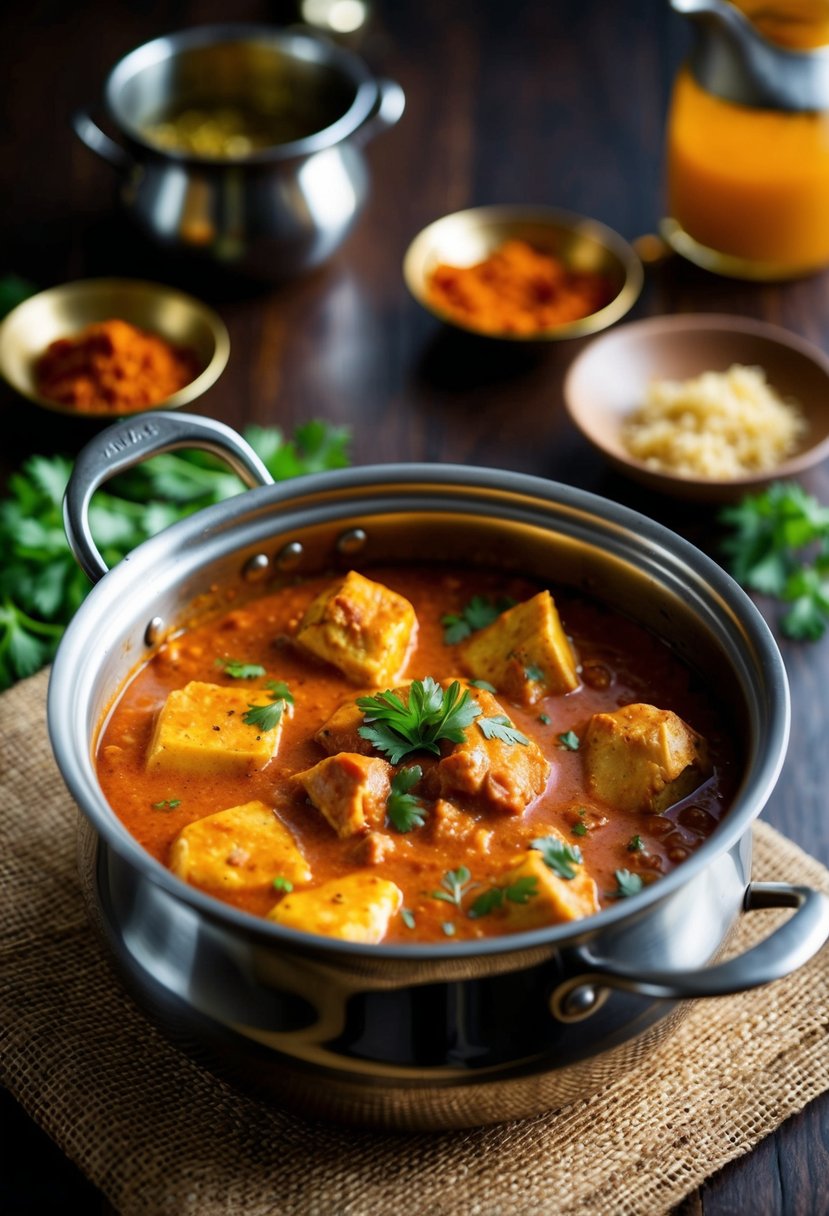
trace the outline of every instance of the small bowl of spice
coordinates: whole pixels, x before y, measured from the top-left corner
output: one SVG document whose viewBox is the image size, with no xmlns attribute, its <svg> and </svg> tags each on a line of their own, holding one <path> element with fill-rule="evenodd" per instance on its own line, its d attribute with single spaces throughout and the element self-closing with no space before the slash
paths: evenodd
<svg viewBox="0 0 829 1216">
<path fill-rule="evenodd" d="M 685 498 L 715 502 L 732 500 L 777 480 L 798 475 L 829 456 L 829 356 L 804 339 L 779 326 L 747 318 L 712 314 L 683 314 L 631 322 L 595 340 L 573 361 L 564 382 L 564 398 L 572 421 L 590 443 L 622 472 L 658 491 Z"/>
<path fill-rule="evenodd" d="M 414 298 L 439 319 L 469 332 L 509 341 L 549 341 L 582 336 L 605 328 L 626 314 L 637 299 L 643 283 L 643 265 L 631 246 L 617 233 L 594 220 L 552 208 L 506 205 L 474 208 L 444 216 L 421 231 L 408 247 L 403 267 L 405 281 Z"/>
<path fill-rule="evenodd" d="M 156 408 L 173 409 L 193 402 L 215 382 L 227 363 L 230 339 L 221 318 L 199 301 L 166 285 L 123 279 L 89 279 L 47 289 L 19 304 L 0 325 L 0 372 L 13 389 L 40 406 L 69 415 L 114 417 Z"/>
</svg>

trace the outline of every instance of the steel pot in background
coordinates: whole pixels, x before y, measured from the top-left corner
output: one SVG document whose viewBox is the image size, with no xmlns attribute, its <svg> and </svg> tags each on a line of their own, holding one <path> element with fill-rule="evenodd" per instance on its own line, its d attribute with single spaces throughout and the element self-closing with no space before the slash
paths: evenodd
<svg viewBox="0 0 829 1216">
<path fill-rule="evenodd" d="M 224 454 L 248 482 L 271 480 L 253 453 L 228 427 L 192 415 L 156 413 L 108 428 L 81 453 L 67 492 L 65 521 L 80 564 L 98 583 L 68 629 L 53 666 L 49 695 L 49 728 L 58 765 L 82 812 L 79 858 L 89 907 L 128 985 L 169 1031 L 207 1049 L 210 1062 L 305 1112 L 402 1128 L 464 1126 L 531 1114 L 594 1091 L 625 1070 L 639 1067 L 683 1012 L 685 999 L 744 990 L 780 977 L 804 963 L 829 936 L 829 899 L 808 887 L 750 882 L 751 825 L 773 790 L 786 750 L 790 706 L 783 662 L 762 617 L 732 579 L 693 546 L 647 518 L 578 489 L 518 474 L 445 465 L 394 465 L 358 468 L 260 487 L 175 524 L 107 573 L 89 533 L 86 509 L 96 485 L 156 451 L 193 445 Z M 399 557 L 499 565 L 566 585 L 602 599 L 662 635 L 725 699 L 745 752 L 743 777 L 727 818 L 689 860 L 641 893 L 582 921 L 478 942 L 365 946 L 295 932 L 235 910 L 186 885 L 142 850 L 108 807 L 96 779 L 93 756 L 99 724 L 123 682 L 166 633 L 181 626 L 216 585 L 244 594 L 247 585 L 330 568 L 364 567 Z M 736 959 L 715 963 L 743 910 L 792 906 L 796 913 L 759 945 Z"/>
<path fill-rule="evenodd" d="M 296 275 L 325 261 L 345 239 L 368 197 L 369 181 L 363 147 L 370 138 L 399 121 L 405 104 L 401 87 L 392 81 L 375 78 L 361 58 L 317 35 L 262 26 L 238 24 L 197 27 L 151 41 L 130 52 L 113 67 L 104 86 L 106 110 L 122 141 L 117 143 L 101 130 L 86 109 L 73 115 L 74 130 L 84 143 L 118 170 L 122 203 L 144 233 L 164 246 L 257 278 L 274 279 Z M 240 156 L 205 156 L 161 148 L 147 136 L 147 125 L 184 108 L 210 104 L 268 108 L 283 104 L 300 119 L 303 136 Z"/>
</svg>

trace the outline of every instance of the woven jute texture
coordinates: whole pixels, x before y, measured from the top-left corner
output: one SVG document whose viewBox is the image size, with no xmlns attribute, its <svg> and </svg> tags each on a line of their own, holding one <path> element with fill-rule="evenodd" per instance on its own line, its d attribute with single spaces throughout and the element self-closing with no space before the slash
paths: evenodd
<svg viewBox="0 0 829 1216">
<path fill-rule="evenodd" d="M 625 1076 L 591 1099 L 534 1119 L 472 1131 L 413 1135 L 384 1135 L 308 1123 L 233 1090 L 168 1043 L 122 993 L 88 926 L 75 869 L 75 810 L 52 761 L 44 726 L 45 673 L 0 696 L 0 910 L 2 1069 L 6 1087 L 125 1216 L 244 1214 L 248 1216 L 368 1216 L 568 1214 L 657 1214 L 667 1211 L 712 1172 L 745 1151 L 829 1086 L 829 948 L 794 976 L 746 996 L 701 1002 L 649 1061 L 646 1076 Z M 766 825 L 756 827 L 755 877 L 764 880 L 793 880 L 829 889 L 829 873 Z M 755 913 L 744 918 L 734 947 L 743 949 L 769 930 L 773 913 Z"/>
</svg>

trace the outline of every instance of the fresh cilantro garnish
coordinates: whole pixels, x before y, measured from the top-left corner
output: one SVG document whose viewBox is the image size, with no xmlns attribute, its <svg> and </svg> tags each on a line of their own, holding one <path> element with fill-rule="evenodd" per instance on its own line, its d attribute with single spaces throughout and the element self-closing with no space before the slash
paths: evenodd
<svg viewBox="0 0 829 1216">
<path fill-rule="evenodd" d="M 579 821 L 571 827 L 571 832 L 578 837 L 583 837 L 587 835 L 589 830 L 584 822 Z"/>
<path fill-rule="evenodd" d="M 63 528 L 62 499 L 73 464 L 64 457 L 31 456 L 8 480 L 8 495 L 0 504 L 0 690 L 31 674 L 52 658 L 65 627 L 92 586 L 75 561 Z M 107 565 L 115 565 L 125 554 L 169 524 L 244 490 L 244 483 L 213 457 L 201 452 L 163 453 L 112 480 L 106 491 L 96 492 L 89 510 L 90 529 Z M 291 440 L 274 428 L 246 428 L 245 435 L 276 480 L 347 464 L 348 431 L 317 421 L 297 428 Z M 0 283 L 0 312 L 3 306 L 3 291 Z"/>
<path fill-rule="evenodd" d="M 477 725 L 486 739 L 497 739 L 510 744 L 529 745 L 529 739 L 515 727 L 511 723 L 505 715 L 497 715 L 490 718 L 480 717 L 477 721 Z"/>
<path fill-rule="evenodd" d="M 503 906 L 505 901 L 523 905 L 537 894 L 537 877 L 529 875 L 519 878 L 514 883 L 504 886 L 494 886 L 489 888 L 476 898 L 469 909 L 468 916 L 473 919 L 480 918 Z"/>
<path fill-rule="evenodd" d="M 642 890 L 643 884 L 642 878 L 637 874 L 632 873 L 626 869 L 615 870 L 615 876 L 617 884 L 616 890 L 610 894 L 615 898 L 624 898 L 634 896 Z"/>
<path fill-rule="evenodd" d="M 473 632 L 483 629 L 496 620 L 501 613 L 514 606 L 515 601 L 508 597 L 500 596 L 493 600 L 492 597 L 476 595 L 462 609 L 460 614 L 447 614 L 441 617 L 444 633 L 443 639 L 445 644 L 455 644 L 465 639 Z"/>
<path fill-rule="evenodd" d="M 400 913 L 402 921 L 409 930 L 414 929 L 416 924 L 414 915 L 411 910 L 407 908 L 403 908 Z"/>
<path fill-rule="evenodd" d="M 412 682 L 408 689 L 408 704 L 391 690 L 373 696 L 357 698 L 356 704 L 364 713 L 364 724 L 358 728 L 359 735 L 369 741 L 395 765 L 412 752 L 425 751 L 440 755 L 439 741 L 444 740 L 459 743 L 465 740 L 464 730 L 481 712 L 481 708 L 456 680 L 445 691 L 430 677 Z"/>
<path fill-rule="evenodd" d="M 571 845 L 552 834 L 546 837 L 533 839 L 530 846 L 541 853 L 544 863 L 558 876 L 567 880 L 573 879 L 577 875 L 574 867 L 583 863 L 582 853 L 578 846 Z"/>
<path fill-rule="evenodd" d="M 395 773 L 391 781 L 391 787 L 386 804 L 387 815 L 394 828 L 401 833 L 406 833 L 415 828 L 423 826 L 425 819 L 425 809 L 422 802 L 409 792 L 422 778 L 422 769 L 418 764 Z"/>
<path fill-rule="evenodd" d="M 174 809 L 180 805 L 181 799 L 176 798 L 174 799 L 167 799 L 156 802 L 152 804 L 154 809 Z"/>
<path fill-rule="evenodd" d="M 640 835 L 636 834 L 630 840 L 627 845 L 627 850 L 631 852 L 640 852 L 644 850 L 644 844 Z"/>
<path fill-rule="evenodd" d="M 215 661 L 215 666 L 223 670 L 225 674 L 234 679 L 251 679 L 263 676 L 266 670 L 263 666 L 229 658 L 218 657 Z"/>
<path fill-rule="evenodd" d="M 452 871 L 447 871 L 441 880 L 442 890 L 431 891 L 431 898 L 450 903 L 460 908 L 463 896 L 468 892 L 471 878 L 470 871 L 463 865 Z"/>
<path fill-rule="evenodd" d="M 538 716 L 537 720 L 544 725 L 550 725 L 552 720 L 547 713 L 542 712 Z"/>
<path fill-rule="evenodd" d="M 287 893 L 293 892 L 293 883 L 288 879 L 282 876 L 277 876 L 272 881 L 272 885 L 274 889 L 283 891 Z"/>
<path fill-rule="evenodd" d="M 829 622 L 829 509 L 797 484 L 777 481 L 759 494 L 745 496 L 738 504 L 722 509 L 718 518 L 731 529 L 722 544 L 723 552 L 728 556 L 730 572 L 745 587 L 776 598 L 791 605 L 780 619 L 781 631 L 794 640 L 816 640 L 822 636 Z"/>
<path fill-rule="evenodd" d="M 524 675 L 527 680 L 533 682 L 543 682 L 545 678 L 543 670 L 537 666 L 531 664 L 524 667 Z"/>
<path fill-rule="evenodd" d="M 245 724 L 267 731 L 274 729 L 279 723 L 286 706 L 294 704 L 294 698 L 287 685 L 280 681 L 269 681 L 266 686 L 271 698 L 271 704 L 260 705 L 250 704 L 242 719 Z"/>
<path fill-rule="evenodd" d="M 562 748 L 566 750 L 575 751 L 579 749 L 580 744 L 580 740 L 574 731 L 570 730 L 557 736 Z"/>
<path fill-rule="evenodd" d="M 456 931 L 455 925 L 451 922 L 442 922 L 442 930 L 446 936 L 454 936 Z"/>
<path fill-rule="evenodd" d="M 484 690 L 493 694 L 497 693 L 496 687 L 488 681 L 481 679 L 471 679 L 467 681 L 469 685 Z"/>
</svg>

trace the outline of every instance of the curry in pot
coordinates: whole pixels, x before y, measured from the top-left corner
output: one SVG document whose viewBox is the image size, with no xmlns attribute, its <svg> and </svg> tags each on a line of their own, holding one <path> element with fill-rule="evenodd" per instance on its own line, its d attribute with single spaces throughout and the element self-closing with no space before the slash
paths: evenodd
<svg viewBox="0 0 829 1216">
<path fill-rule="evenodd" d="M 102 730 L 96 763 L 103 791 L 123 823 L 147 850 L 186 882 L 234 906 L 291 928 L 357 942 L 440 942 L 506 934 L 580 919 L 640 890 L 686 859 L 715 826 L 734 790 L 738 766 L 733 743 L 709 691 L 663 642 L 605 606 L 501 572 L 410 565 L 300 580 L 182 632 L 162 646 L 125 688 Z"/>
</svg>

